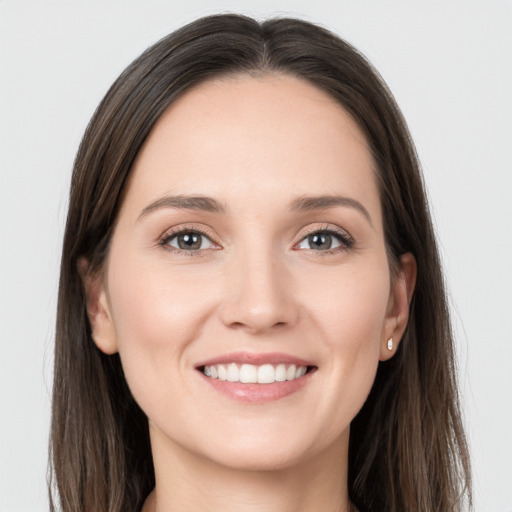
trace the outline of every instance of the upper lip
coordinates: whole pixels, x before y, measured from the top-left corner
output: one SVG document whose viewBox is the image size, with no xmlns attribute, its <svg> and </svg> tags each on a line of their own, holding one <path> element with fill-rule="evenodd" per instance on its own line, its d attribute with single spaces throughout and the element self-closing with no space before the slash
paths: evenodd
<svg viewBox="0 0 512 512">
<path fill-rule="evenodd" d="M 240 364 L 251 364 L 257 366 L 268 364 L 276 365 L 279 364 L 294 364 L 297 366 L 315 366 L 312 362 L 289 354 L 276 352 L 268 353 L 234 352 L 215 357 L 201 362 L 195 366 L 198 368 L 212 365 L 233 363 Z"/>
</svg>

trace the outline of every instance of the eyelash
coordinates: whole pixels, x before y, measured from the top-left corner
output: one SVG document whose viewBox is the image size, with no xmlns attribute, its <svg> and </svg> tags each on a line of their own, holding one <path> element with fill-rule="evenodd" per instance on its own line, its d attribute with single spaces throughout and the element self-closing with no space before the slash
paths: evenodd
<svg viewBox="0 0 512 512">
<path fill-rule="evenodd" d="M 181 255 L 188 255 L 190 256 L 199 255 L 207 250 L 206 249 L 190 250 L 186 250 L 173 247 L 169 245 L 169 242 L 180 235 L 187 234 L 194 234 L 202 236 L 209 240 L 213 245 L 217 245 L 212 239 L 212 235 L 207 231 L 197 227 L 185 227 L 187 226 L 176 229 L 175 231 L 167 232 L 163 235 L 158 244 L 160 246 L 166 250 L 173 253 Z"/>
<path fill-rule="evenodd" d="M 354 245 L 354 239 L 344 231 L 340 229 L 336 229 L 331 226 L 319 227 L 310 228 L 293 247 L 295 248 L 309 237 L 313 235 L 327 235 L 335 238 L 340 242 L 341 246 L 332 249 L 320 250 L 309 249 L 309 251 L 316 253 L 315 256 L 320 256 L 329 255 L 350 250 Z M 186 250 L 173 247 L 169 245 L 170 241 L 183 234 L 194 234 L 202 236 L 208 239 L 213 245 L 217 245 L 212 239 L 212 235 L 207 231 L 197 227 L 183 227 L 174 231 L 166 232 L 159 241 L 158 245 L 170 252 L 181 255 L 187 255 L 191 256 L 198 255 L 209 249 Z"/>
<path fill-rule="evenodd" d="M 315 256 L 326 256 L 346 251 L 354 247 L 355 241 L 350 235 L 343 230 L 334 228 L 330 225 L 322 227 L 316 227 L 308 229 L 305 234 L 294 247 L 295 247 L 312 235 L 326 235 L 334 237 L 340 242 L 341 246 L 332 249 L 320 250 L 309 249 L 309 251 L 316 253 Z"/>
</svg>

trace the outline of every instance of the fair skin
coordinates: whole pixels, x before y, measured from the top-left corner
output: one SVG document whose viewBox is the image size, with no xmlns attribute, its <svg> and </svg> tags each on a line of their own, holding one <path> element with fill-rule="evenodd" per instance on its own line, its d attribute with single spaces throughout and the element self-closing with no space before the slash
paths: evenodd
<svg viewBox="0 0 512 512">
<path fill-rule="evenodd" d="M 95 343 L 107 354 L 119 352 L 130 390 L 148 418 L 157 485 L 145 504 L 144 512 L 226 511 L 249 512 L 350 511 L 346 480 L 350 423 L 363 404 L 371 388 L 379 362 L 393 356 L 406 326 L 416 270 L 413 256 L 402 255 L 397 275 L 391 278 L 384 240 L 381 207 L 375 176 L 375 166 L 361 130 L 343 108 L 325 93 L 303 81 L 285 75 L 243 76 L 211 80 L 187 92 L 168 109 L 155 126 L 137 158 L 117 222 L 103 274 L 86 278 L 89 314 Z M 283 382 L 246 383 L 213 378 L 231 367 L 236 374 L 245 365 L 251 380 L 264 365 L 277 378 L 281 364 L 287 374 Z M 393 338 L 392 351 L 386 345 Z"/>
</svg>

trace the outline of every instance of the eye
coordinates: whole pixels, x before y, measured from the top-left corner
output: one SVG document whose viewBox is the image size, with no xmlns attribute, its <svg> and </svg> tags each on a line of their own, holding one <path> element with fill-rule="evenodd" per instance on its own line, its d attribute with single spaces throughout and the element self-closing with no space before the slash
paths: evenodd
<svg viewBox="0 0 512 512">
<path fill-rule="evenodd" d="M 348 249 L 353 245 L 353 241 L 347 234 L 331 230 L 318 230 L 303 238 L 296 246 L 297 249 L 302 249 L 318 251 L 332 251 L 338 249 Z"/>
<path fill-rule="evenodd" d="M 214 248 L 217 247 L 207 236 L 199 231 L 190 230 L 186 230 L 166 236 L 162 241 L 162 245 L 165 245 L 181 251 L 188 251 L 190 252 Z"/>
</svg>

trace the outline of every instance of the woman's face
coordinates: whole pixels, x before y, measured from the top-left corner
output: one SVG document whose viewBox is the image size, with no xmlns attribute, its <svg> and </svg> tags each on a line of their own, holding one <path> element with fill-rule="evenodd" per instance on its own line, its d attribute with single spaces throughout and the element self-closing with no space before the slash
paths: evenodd
<svg viewBox="0 0 512 512">
<path fill-rule="evenodd" d="M 236 468 L 281 468 L 325 454 L 346 450 L 350 422 L 364 403 L 372 385 L 379 360 L 391 357 L 386 341 L 401 334 L 407 314 L 403 279 L 391 280 L 384 241 L 380 201 L 375 179 L 375 165 L 362 132 L 343 108 L 323 92 L 304 81 L 288 76 L 273 75 L 255 78 L 241 77 L 208 81 L 185 94 L 168 109 L 155 126 L 137 158 L 117 222 L 102 282 L 90 287 L 89 308 L 95 341 L 107 353 L 119 352 L 130 390 L 150 421 L 153 450 L 183 451 Z"/>
</svg>

